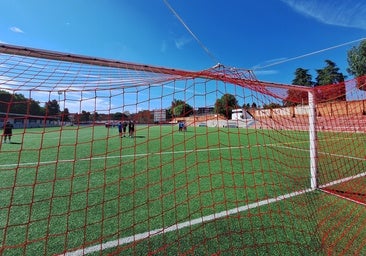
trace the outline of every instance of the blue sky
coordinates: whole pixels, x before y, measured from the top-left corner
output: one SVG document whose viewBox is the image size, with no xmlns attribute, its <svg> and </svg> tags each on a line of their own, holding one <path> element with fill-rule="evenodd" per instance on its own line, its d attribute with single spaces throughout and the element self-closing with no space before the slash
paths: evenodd
<svg viewBox="0 0 366 256">
<path fill-rule="evenodd" d="M 240 0 L 194 0 L 189 1 L 175 0 L 167 0 L 168 4 L 174 9 L 191 31 L 208 50 L 212 57 L 200 45 L 171 11 L 163 0 L 66 0 L 60 1 L 38 0 L 10 0 L 1 2 L 1 11 L 0 42 L 4 43 L 91 56 L 190 70 L 199 70 L 208 68 L 219 62 L 227 66 L 255 69 L 257 77 L 262 80 L 285 83 L 291 83 L 296 67 L 308 68 L 311 72 L 324 66 L 324 59 L 330 59 L 336 63 L 346 75 L 346 51 L 358 43 L 351 44 L 306 57 L 261 69 L 256 69 L 279 61 L 303 55 L 366 37 L 366 2 L 362 0 L 258 0 L 254 1 Z"/>
<path fill-rule="evenodd" d="M 359 40 L 366 37 L 366 2 L 362 0 L 257 0 L 253 1 L 243 0 L 193 0 L 189 1 L 175 0 L 68 0 L 59 1 L 39 0 L 2 0 L 1 4 L 2 14 L 0 18 L 0 42 L 2 43 L 76 54 L 194 71 L 210 68 L 219 62 L 227 66 L 250 69 L 254 69 L 258 79 L 271 82 L 290 84 L 294 76 L 295 69 L 299 67 L 308 69 L 315 80 L 316 70 L 324 67 L 324 60 L 329 59 L 335 62 L 344 74 L 351 78 L 346 71 L 347 65 L 347 52 L 351 47 L 359 45 Z M 167 5 L 172 7 L 184 23 L 182 23 Z"/>
</svg>

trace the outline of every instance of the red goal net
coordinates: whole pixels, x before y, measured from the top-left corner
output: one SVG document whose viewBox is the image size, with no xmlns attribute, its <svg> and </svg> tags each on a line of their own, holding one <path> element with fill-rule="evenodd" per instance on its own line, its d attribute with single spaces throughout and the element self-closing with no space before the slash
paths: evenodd
<svg viewBox="0 0 366 256">
<path fill-rule="evenodd" d="M 219 65 L 203 71 L 187 71 L 20 47 L 1 44 L 0 52 L 0 125 L 3 129 L 0 145 L 0 255 L 85 255 L 89 254 L 154 255 L 281 255 L 366 254 L 365 220 L 366 168 L 366 96 L 362 77 L 344 83 L 311 88 L 258 81 L 252 71 Z"/>
</svg>

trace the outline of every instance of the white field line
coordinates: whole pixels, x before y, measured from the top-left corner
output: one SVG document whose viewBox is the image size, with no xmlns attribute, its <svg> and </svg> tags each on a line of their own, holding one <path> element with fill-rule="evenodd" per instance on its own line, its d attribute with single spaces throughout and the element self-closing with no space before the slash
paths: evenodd
<svg viewBox="0 0 366 256">
<path fill-rule="evenodd" d="M 308 141 L 299 141 L 295 142 L 279 143 L 259 145 L 241 146 L 232 147 L 216 148 L 208 148 L 188 150 L 180 151 L 158 152 L 143 153 L 139 154 L 121 155 L 113 156 L 93 157 L 77 159 L 68 159 L 62 160 L 62 159 L 54 161 L 36 162 L 21 163 L 11 164 L 6 164 L 0 165 L 0 169 L 2 168 L 27 166 L 36 165 L 51 164 L 72 162 L 101 160 L 119 158 L 126 158 L 140 156 L 166 155 L 169 154 L 183 154 L 195 152 L 204 152 L 225 150 L 240 149 L 254 147 L 275 147 L 308 152 L 310 149 L 305 149 L 290 147 L 285 145 L 294 144 L 298 144 L 303 143 Z M 357 157 L 348 156 L 323 152 L 317 152 L 321 154 L 338 157 L 351 159 L 365 161 L 365 159 Z M 333 140 L 338 140 L 337 138 Z"/>
<path fill-rule="evenodd" d="M 149 156 L 158 155 L 179 154 L 183 154 L 197 152 L 203 152 L 216 151 L 225 150 L 240 149 L 254 147 L 258 147 L 275 146 L 283 144 L 294 144 L 308 142 L 306 141 L 298 141 L 300 142 L 286 143 L 271 144 L 259 145 L 250 145 L 242 146 L 228 147 L 210 148 L 194 149 L 190 150 L 178 151 L 156 152 L 144 153 L 139 154 L 121 155 L 113 156 L 93 157 L 77 159 L 69 159 L 61 160 L 63 159 L 52 161 L 38 162 L 18 163 L 10 164 L 6 164 L 0 165 L 0 168 L 5 167 L 25 166 L 34 165 L 51 164 L 73 162 L 84 161 L 101 160 L 119 158 L 127 158 L 132 157 Z"/>
<path fill-rule="evenodd" d="M 84 161 L 101 160 L 119 158 L 125 158 L 139 156 L 150 156 L 154 155 L 175 154 L 180 154 L 196 152 L 204 152 L 224 150 L 239 149 L 255 147 L 261 147 L 261 146 L 265 147 L 270 146 L 287 148 L 302 151 L 310 151 L 307 149 L 293 148 L 284 145 L 299 144 L 309 142 L 306 140 L 302 140 L 304 141 L 288 142 L 284 143 L 262 144 L 251 145 L 231 147 L 217 148 L 209 148 L 197 149 L 181 151 L 159 152 L 154 152 L 138 154 L 123 155 L 111 156 L 97 157 L 93 157 L 77 159 L 66 159 L 64 160 L 60 159 L 55 161 L 35 162 L 22 163 L 10 164 L 6 164 L 0 165 L 0 168 L 3 168 L 19 166 L 19 167 L 23 166 L 36 165 L 49 164 L 62 163 L 73 162 Z M 318 153 L 324 154 L 353 159 L 360 160 L 364 159 L 347 156 L 333 154 L 322 152 Z M 337 140 L 342 140 L 340 139 L 332 139 L 332 141 Z M 318 141 L 323 141 L 322 139 Z M 325 140 L 328 141 L 330 140 Z"/>
<path fill-rule="evenodd" d="M 191 220 L 185 222 L 179 223 L 166 227 L 149 231 L 131 236 L 122 238 L 104 243 L 74 251 L 67 252 L 60 255 L 67 256 L 74 256 L 83 255 L 108 249 L 140 240 L 150 237 L 163 234 L 170 232 L 179 230 L 184 228 L 222 218 L 227 217 L 234 214 L 238 214 L 245 211 L 265 205 L 277 202 L 289 198 L 307 193 L 313 191 L 312 189 L 305 189 L 307 190 L 302 190 L 283 195 L 273 198 L 260 201 L 228 210 L 216 213 Z"/>
<path fill-rule="evenodd" d="M 76 159 L 69 159 L 53 161 L 37 162 L 20 163 L 12 164 L 6 164 L 0 165 L 0 168 L 4 167 L 21 166 L 38 165 L 47 164 L 58 163 L 73 162 L 84 161 L 101 160 L 119 158 L 125 158 L 143 156 L 163 155 L 170 154 L 183 154 L 195 152 L 206 152 L 211 151 L 228 150 L 235 149 L 248 148 L 248 146 L 238 146 L 236 147 L 214 148 L 208 148 L 189 150 L 180 151 L 158 152 L 154 152 L 137 154 L 123 155 L 111 156 L 95 157 Z M 259 145 L 254 145 L 257 146 Z"/>
<path fill-rule="evenodd" d="M 283 145 L 305 143 L 308 141 L 304 141 L 290 142 L 286 143 L 262 144 L 251 145 L 231 147 L 213 148 L 206 148 L 189 150 L 181 151 L 157 152 L 143 153 L 139 154 L 121 155 L 113 156 L 93 157 L 77 159 L 61 159 L 53 161 L 35 162 L 20 163 L 8 164 L 4 164 L 0 165 L 0 168 L 16 167 L 36 165 L 51 164 L 62 163 L 73 162 L 84 161 L 101 160 L 119 158 L 126 158 L 140 156 L 165 155 L 163 154 L 182 154 L 196 152 L 204 152 L 215 151 L 226 150 L 239 149 L 255 147 L 261 147 L 261 146 L 265 147 L 269 146 L 289 148 L 298 150 L 303 151 L 308 151 L 310 150 L 288 147 Z"/>
<path fill-rule="evenodd" d="M 345 155 L 335 154 L 327 152 L 317 152 L 320 154 L 331 156 L 342 158 L 351 159 L 356 160 L 365 161 L 365 159 L 358 157 L 347 156 Z M 294 150 L 303 151 L 308 152 L 310 150 L 308 149 L 304 149 L 296 148 L 287 146 L 279 145 L 281 144 L 275 145 L 270 145 L 270 144 L 266 146 L 272 146 L 280 148 L 284 148 Z"/>
</svg>

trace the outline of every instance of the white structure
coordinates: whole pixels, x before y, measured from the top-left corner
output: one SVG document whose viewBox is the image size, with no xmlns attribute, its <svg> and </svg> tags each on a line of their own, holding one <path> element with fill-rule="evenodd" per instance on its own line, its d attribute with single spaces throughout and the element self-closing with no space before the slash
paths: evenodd
<svg viewBox="0 0 366 256">
<path fill-rule="evenodd" d="M 252 119 L 252 117 L 246 110 L 242 109 L 233 109 L 232 112 L 232 118 L 230 119 L 235 120 L 241 120 Z"/>
<path fill-rule="evenodd" d="M 153 111 L 154 119 L 154 121 L 155 123 L 166 122 L 166 109 L 157 109 Z"/>
<path fill-rule="evenodd" d="M 255 122 L 251 114 L 246 111 L 247 110 L 240 108 L 242 109 L 233 109 L 232 112 L 232 116 L 231 120 L 227 120 L 223 127 L 228 127 L 235 128 L 233 127 L 240 128 L 244 128 L 252 126 Z"/>
</svg>

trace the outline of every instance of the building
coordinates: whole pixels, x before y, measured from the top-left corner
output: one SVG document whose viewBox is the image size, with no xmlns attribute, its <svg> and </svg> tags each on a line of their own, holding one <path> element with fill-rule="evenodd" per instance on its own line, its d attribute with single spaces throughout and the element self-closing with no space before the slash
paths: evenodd
<svg viewBox="0 0 366 256">
<path fill-rule="evenodd" d="M 164 123 L 166 122 L 167 112 L 166 114 L 167 110 L 165 109 L 157 109 L 153 111 L 154 121 L 154 123 Z"/>
</svg>

